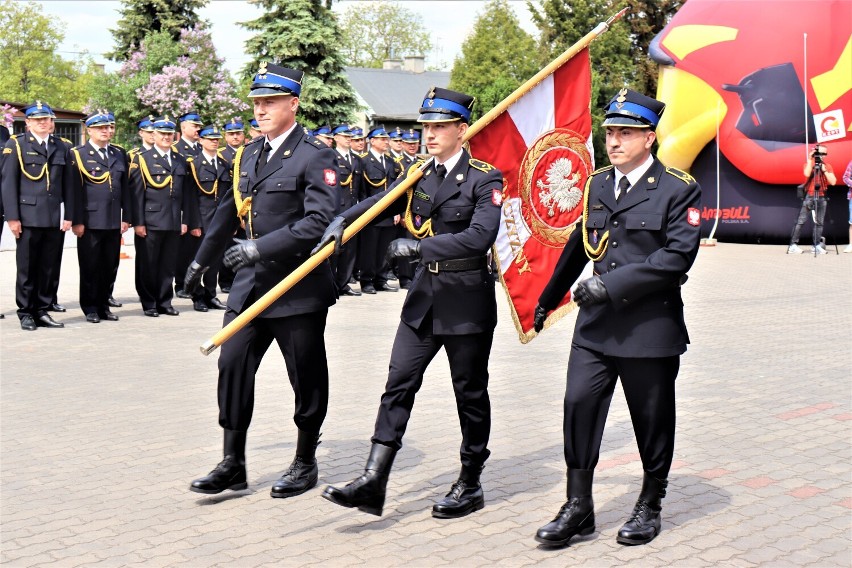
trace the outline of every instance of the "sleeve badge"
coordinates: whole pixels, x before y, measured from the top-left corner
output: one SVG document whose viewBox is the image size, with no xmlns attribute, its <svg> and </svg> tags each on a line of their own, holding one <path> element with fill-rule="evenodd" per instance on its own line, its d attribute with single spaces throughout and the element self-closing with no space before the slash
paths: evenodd
<svg viewBox="0 0 852 568">
<path fill-rule="evenodd" d="M 501 206 L 503 199 L 503 194 L 502 189 L 492 189 L 492 197 L 491 199 L 493 204 L 497 206 Z"/>
<path fill-rule="evenodd" d="M 333 186 L 337 185 L 337 175 L 335 170 L 331 169 L 324 169 L 324 180 L 327 186 Z"/>
<path fill-rule="evenodd" d="M 696 226 L 700 226 L 700 211 L 696 208 L 689 208 L 687 212 L 687 221 L 689 225 Z"/>
</svg>

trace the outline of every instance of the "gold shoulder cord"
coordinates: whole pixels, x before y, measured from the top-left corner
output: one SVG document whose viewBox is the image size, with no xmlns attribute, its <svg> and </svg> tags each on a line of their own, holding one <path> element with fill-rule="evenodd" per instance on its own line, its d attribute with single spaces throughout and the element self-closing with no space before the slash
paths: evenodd
<svg viewBox="0 0 852 568">
<path fill-rule="evenodd" d="M 50 187 L 50 180 L 49 175 L 46 175 L 48 170 L 48 165 L 46 161 L 38 177 L 31 175 L 26 171 L 23 161 L 21 148 L 16 136 L 12 137 L 16 145 L 20 169 L 25 177 L 33 181 L 38 181 L 45 177 L 46 177 L 46 190 L 49 191 Z"/>
<path fill-rule="evenodd" d="M 586 225 L 588 214 L 589 187 L 594 174 L 588 177 L 584 191 L 583 222 L 582 230 L 584 248 L 587 256 L 591 261 L 596 262 L 600 260 L 605 254 L 608 242 L 609 231 L 605 232 L 601 238 L 597 248 L 593 247 L 588 240 L 588 231 Z"/>
<path fill-rule="evenodd" d="M 354 173 L 350 172 L 350 176 L 344 181 L 340 181 L 341 186 L 346 187 L 351 187 L 352 182 L 353 174 Z"/>
<path fill-rule="evenodd" d="M 212 190 L 205 190 L 202 185 L 197 176 L 197 173 L 194 164 L 194 160 L 187 160 L 190 166 L 191 171 L 194 179 L 198 187 L 201 192 L 207 195 L 214 195 L 214 199 L 217 199 L 218 195 L 218 171 L 217 173 L 217 177 L 214 182 Z"/>
<path fill-rule="evenodd" d="M 252 199 L 252 195 L 243 199 L 239 189 L 240 171 L 241 159 L 245 146 L 241 146 L 236 153 L 233 162 L 233 190 L 235 203 L 237 211 L 237 215 L 240 220 L 241 227 L 245 229 L 248 224 L 248 234 L 249 238 L 253 238 L 251 209 Z"/>
<path fill-rule="evenodd" d="M 76 157 L 77 167 L 81 175 L 81 180 L 85 178 L 97 185 L 103 184 L 108 182 L 110 192 L 112 191 L 111 176 L 109 168 L 104 174 L 97 176 L 90 174 L 83 166 L 82 159 L 77 148 L 72 148 L 72 151 Z"/>
<path fill-rule="evenodd" d="M 142 154 L 138 155 L 139 164 L 145 183 L 156 189 L 163 189 L 168 183 L 170 190 L 170 194 L 173 190 L 172 180 L 173 182 L 173 176 L 169 175 L 162 183 L 155 183 L 152 178 L 146 162 Z"/>
<path fill-rule="evenodd" d="M 365 171 L 363 174 L 364 179 L 372 186 L 375 187 L 380 187 L 386 185 L 387 177 L 381 178 L 383 179 L 379 182 L 373 182 L 367 175 Z"/>
<path fill-rule="evenodd" d="M 419 239 L 434 236 L 434 232 L 432 229 L 432 218 L 426 220 L 420 228 L 416 227 L 413 221 L 411 206 L 413 198 L 415 183 L 406 190 L 407 200 L 406 210 L 403 219 L 403 223 L 406 229 Z M 423 161 L 418 161 L 409 167 L 406 177 L 410 175 L 422 165 Z"/>
</svg>

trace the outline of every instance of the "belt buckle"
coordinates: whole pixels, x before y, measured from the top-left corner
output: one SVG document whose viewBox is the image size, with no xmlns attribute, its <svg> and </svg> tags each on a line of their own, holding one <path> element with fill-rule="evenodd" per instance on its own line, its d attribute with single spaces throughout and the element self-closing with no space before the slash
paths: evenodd
<svg viewBox="0 0 852 568">
<path fill-rule="evenodd" d="M 439 264 L 437 261 L 427 262 L 427 268 L 431 273 L 438 274 L 439 272 Z"/>
</svg>

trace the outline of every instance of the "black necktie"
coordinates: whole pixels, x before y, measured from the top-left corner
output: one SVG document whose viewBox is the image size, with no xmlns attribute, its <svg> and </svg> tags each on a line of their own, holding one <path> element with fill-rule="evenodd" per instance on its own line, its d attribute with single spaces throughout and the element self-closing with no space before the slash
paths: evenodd
<svg viewBox="0 0 852 568">
<path fill-rule="evenodd" d="M 46 156 L 47 152 L 47 145 L 46 141 L 43 141 L 39 143 L 39 145 L 41 149 Z"/>
<path fill-rule="evenodd" d="M 435 167 L 437 177 L 438 177 L 439 181 L 443 181 L 445 179 L 447 172 L 445 165 L 441 164 L 440 164 Z"/>
<path fill-rule="evenodd" d="M 348 153 L 344 155 L 346 162 L 351 165 L 350 156 Z"/>
<path fill-rule="evenodd" d="M 272 147 L 268 141 L 263 144 L 264 145 L 259 155 L 258 160 L 256 165 L 256 169 L 260 168 L 267 163 L 269 155 L 272 151 Z"/>
<path fill-rule="evenodd" d="M 102 148 L 100 148 L 99 151 L 100 156 L 104 162 L 107 162 L 107 157 L 106 150 Z"/>
<path fill-rule="evenodd" d="M 618 184 L 619 192 L 616 198 L 616 203 L 619 203 L 626 195 L 630 186 L 630 183 L 626 176 L 622 176 Z"/>
</svg>

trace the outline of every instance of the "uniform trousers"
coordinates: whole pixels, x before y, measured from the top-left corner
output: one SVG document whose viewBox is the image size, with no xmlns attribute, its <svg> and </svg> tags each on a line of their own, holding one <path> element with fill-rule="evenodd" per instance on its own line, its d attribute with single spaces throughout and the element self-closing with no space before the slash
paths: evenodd
<svg viewBox="0 0 852 568">
<path fill-rule="evenodd" d="M 172 283 L 174 279 L 174 273 L 180 233 L 175 231 L 148 230 L 145 239 L 135 235 L 135 244 L 137 256 L 136 265 L 136 287 L 143 309 L 161 309 L 170 307 L 173 296 Z"/>
<path fill-rule="evenodd" d="M 413 406 L 415 397 L 421 386 L 426 368 L 440 349 L 444 346 L 449 362 L 451 379 L 455 395 L 462 436 L 460 452 L 462 465 L 473 468 L 481 467 L 490 455 L 487 445 L 490 437 L 491 421 L 490 401 L 487 389 L 489 377 L 487 368 L 493 337 L 493 331 L 462 335 L 437 335 L 432 332 L 432 319 L 431 313 L 425 317 L 419 329 L 415 329 L 403 322 L 399 326 L 393 345 L 387 383 L 381 400 L 372 441 L 399 450 Z"/>
<path fill-rule="evenodd" d="M 48 307 L 55 301 L 61 263 L 62 250 L 65 233 L 58 228 L 40 228 L 24 226 L 16 243 L 16 261 L 17 267 L 16 292 L 17 312 L 20 319 L 28 315 L 37 318 L 47 314 Z"/>
<path fill-rule="evenodd" d="M 118 229 L 106 229 L 100 230 L 86 228 L 82 237 L 78 239 L 77 250 L 80 276 L 80 304 L 82 311 L 86 314 L 93 314 L 104 315 L 109 309 L 108 300 L 119 261 L 121 234 Z"/>
<path fill-rule="evenodd" d="M 202 239 L 201 237 L 194 237 L 187 232 L 179 237 L 178 251 L 174 273 L 175 290 L 182 290 L 184 285 L 184 277 L 189 266 L 199 249 Z"/>
<path fill-rule="evenodd" d="M 364 229 L 360 234 L 359 255 L 360 280 L 362 284 L 372 284 L 378 286 L 385 284 L 387 279 L 383 271 L 387 270 L 388 266 L 386 258 L 387 250 L 390 244 L 396 237 L 396 226 L 380 227 L 372 226 Z"/>
<path fill-rule="evenodd" d="M 342 245 L 339 255 L 334 255 L 330 258 L 336 286 L 339 293 L 347 289 L 350 280 L 353 274 L 357 257 L 358 247 L 358 234 Z"/>
<path fill-rule="evenodd" d="M 566 391 L 564 402 L 564 449 L 566 463 L 569 469 L 594 469 L 598 462 L 603 432 L 616 381 L 620 376 L 644 470 L 660 480 L 668 476 L 674 452 L 675 416 L 675 381 L 679 368 L 679 356 L 655 358 L 632 358 L 610 357 L 572 342 L 568 368 Z"/>
<path fill-rule="evenodd" d="M 314 312 L 278 318 L 255 318 L 223 344 L 218 363 L 219 369 L 218 391 L 219 423 L 224 429 L 244 431 L 248 430 L 253 414 L 256 373 L 264 355 L 274 339 L 284 358 L 290 382 L 295 395 L 294 421 L 298 429 L 311 433 L 319 433 L 327 412 L 329 387 L 328 371 L 324 335 L 328 309 Z M 238 314 L 230 308 L 225 312 L 223 326 L 231 322 Z"/>
</svg>

